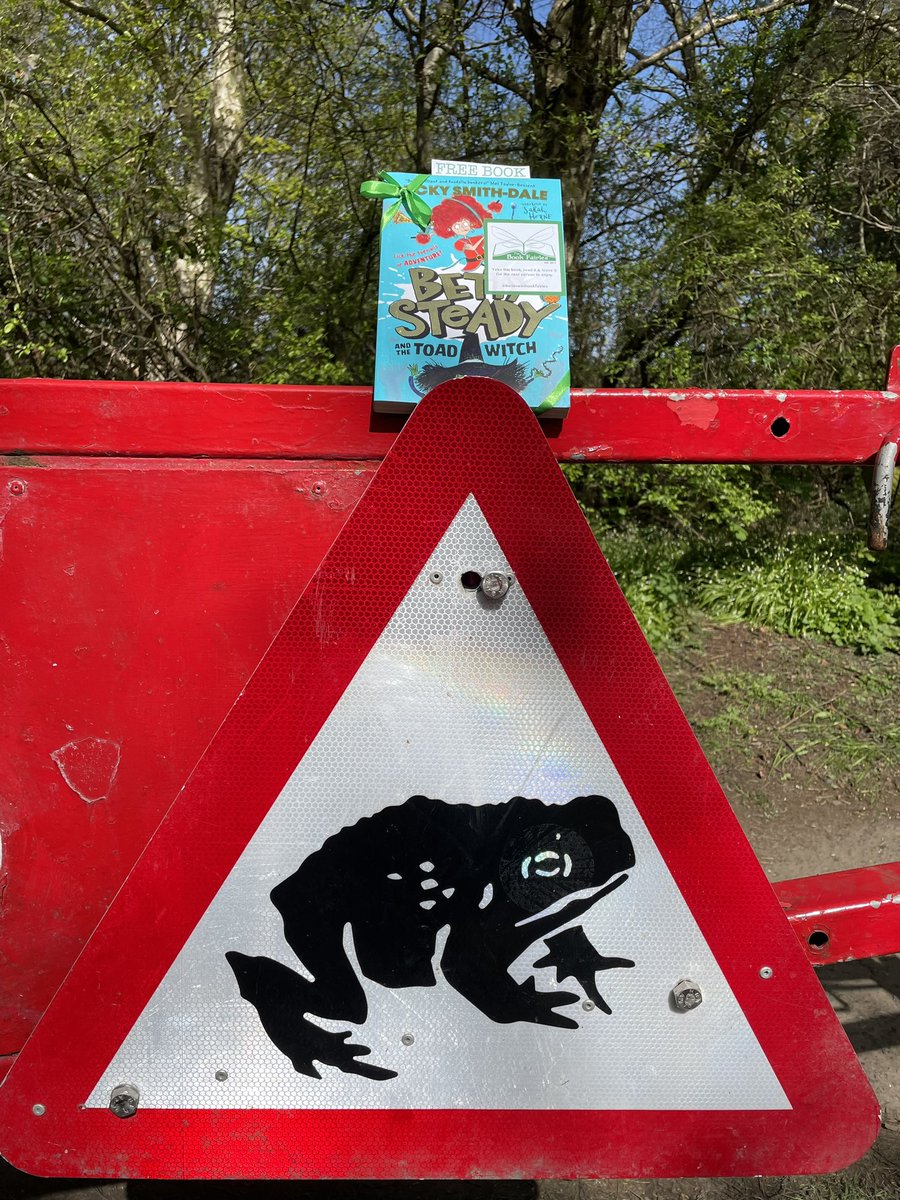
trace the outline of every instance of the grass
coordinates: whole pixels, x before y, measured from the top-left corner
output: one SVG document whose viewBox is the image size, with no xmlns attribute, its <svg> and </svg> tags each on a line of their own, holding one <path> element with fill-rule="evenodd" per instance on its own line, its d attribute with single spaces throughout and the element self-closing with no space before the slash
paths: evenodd
<svg viewBox="0 0 900 1200">
<path fill-rule="evenodd" d="M 774 635 L 750 635 L 736 630 L 729 661 L 708 657 L 708 625 L 693 648 L 681 648 L 666 655 L 665 669 L 674 672 L 673 683 L 690 712 L 692 722 L 715 769 L 735 781 L 750 781 L 751 787 L 734 781 L 732 788 L 749 796 L 769 795 L 792 780 L 821 793 L 838 792 L 853 796 L 856 803 L 869 804 L 900 776 L 900 717 L 896 697 L 900 682 L 900 663 L 894 654 L 864 659 L 846 649 Z"/>
<path fill-rule="evenodd" d="M 698 605 L 717 620 L 730 621 L 740 620 L 797 638 L 818 638 L 865 653 L 877 654 L 897 649 L 900 600 L 894 590 L 870 588 L 867 581 L 870 555 L 860 548 L 835 546 L 827 537 L 790 535 L 781 543 L 763 543 L 718 565 L 710 577 L 698 585 L 695 598 Z"/>
<path fill-rule="evenodd" d="M 728 737 L 730 744 L 743 743 L 747 754 L 755 757 L 758 740 L 764 736 L 775 747 L 765 772 L 766 776 L 776 773 L 785 782 L 799 759 L 810 759 L 810 767 L 831 787 L 850 788 L 867 798 L 872 772 L 887 760 L 900 765 L 900 723 L 882 710 L 894 694 L 890 681 L 860 672 L 855 678 L 843 683 L 835 694 L 824 698 L 821 690 L 811 698 L 807 690 L 784 689 L 771 674 L 756 675 L 743 671 L 718 671 L 703 677 L 701 683 L 727 702 L 720 712 L 699 722 L 699 728 Z M 888 720 L 873 727 L 873 711 L 879 711 Z M 889 710 L 897 712 L 893 700 Z"/>
</svg>

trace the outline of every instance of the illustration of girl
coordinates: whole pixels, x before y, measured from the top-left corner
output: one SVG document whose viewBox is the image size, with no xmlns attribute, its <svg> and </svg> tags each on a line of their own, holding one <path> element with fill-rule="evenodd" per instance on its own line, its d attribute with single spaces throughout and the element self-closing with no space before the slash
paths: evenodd
<svg viewBox="0 0 900 1200">
<path fill-rule="evenodd" d="M 432 226 L 435 234 L 442 238 L 455 237 L 454 248 L 462 252 L 465 259 L 464 271 L 474 271 L 482 266 L 484 251 L 483 223 L 502 210 L 502 204 L 496 201 L 489 203 L 486 208 L 473 196 L 465 194 L 444 199 L 432 211 Z M 430 238 L 428 232 L 417 235 L 417 241 L 426 245 Z"/>
</svg>

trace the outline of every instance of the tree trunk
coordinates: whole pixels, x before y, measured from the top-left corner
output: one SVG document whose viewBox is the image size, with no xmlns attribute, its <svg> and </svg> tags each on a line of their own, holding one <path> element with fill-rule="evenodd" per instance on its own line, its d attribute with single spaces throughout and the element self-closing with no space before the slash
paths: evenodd
<svg viewBox="0 0 900 1200">
<path fill-rule="evenodd" d="M 184 252 L 175 259 L 174 272 L 183 317 L 169 322 L 163 334 L 172 368 L 179 373 L 192 368 L 197 375 L 203 377 L 201 326 L 211 307 L 223 234 L 245 147 L 245 71 L 238 43 L 234 0 L 213 0 L 209 13 L 209 104 L 206 130 L 184 98 L 179 103 L 182 128 L 191 157 L 187 204 L 184 221 Z"/>
</svg>

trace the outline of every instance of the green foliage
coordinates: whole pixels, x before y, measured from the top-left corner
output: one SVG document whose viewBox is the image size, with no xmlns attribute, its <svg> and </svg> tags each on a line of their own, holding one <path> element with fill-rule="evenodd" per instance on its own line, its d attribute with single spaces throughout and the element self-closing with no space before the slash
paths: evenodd
<svg viewBox="0 0 900 1200">
<path fill-rule="evenodd" d="M 663 528 L 704 538 L 709 531 L 721 532 L 742 542 L 755 524 L 776 512 L 774 498 L 763 491 L 759 477 L 745 464 L 707 465 L 668 463 L 653 466 L 566 464 L 564 470 L 590 520 L 598 530 L 634 527 Z"/>
<path fill-rule="evenodd" d="M 720 566 L 713 576 L 698 583 L 695 594 L 698 605 L 718 621 L 740 620 L 795 637 L 814 637 L 863 652 L 879 652 L 897 648 L 900 634 L 900 598 L 895 591 L 877 591 L 867 586 L 867 555 L 815 535 L 787 536 L 782 542 L 764 541 L 754 545 L 751 552 Z"/>
<path fill-rule="evenodd" d="M 742 621 L 796 637 L 812 637 L 871 654 L 900 649 L 900 555 L 875 556 L 864 549 L 865 495 L 856 474 L 800 469 L 662 464 L 656 467 L 575 465 L 564 468 L 614 572 L 650 642 L 658 649 L 689 633 L 692 612 L 703 611 L 718 621 Z M 856 506 L 856 526 L 847 528 L 847 496 Z"/>
<path fill-rule="evenodd" d="M 732 544 L 745 542 L 757 525 L 778 512 L 772 492 L 747 465 L 692 465 L 672 463 L 655 466 L 629 465 L 567 465 L 564 469 L 646 636 L 657 649 L 686 633 L 695 603 L 699 567 L 722 556 Z"/>
<path fill-rule="evenodd" d="M 651 532 L 628 529 L 610 531 L 598 535 L 602 549 L 647 639 L 659 651 L 688 632 L 692 603 L 691 573 L 686 563 L 689 556 L 688 540 L 669 537 L 656 530 Z"/>
<path fill-rule="evenodd" d="M 689 202 L 672 209 L 665 238 L 657 250 L 621 266 L 618 305 L 628 315 L 622 325 L 622 346 L 630 347 L 639 333 L 644 370 L 636 377 L 634 360 L 629 354 L 608 365 L 609 377 L 618 382 L 673 386 L 793 387 L 858 386 L 884 368 L 873 356 L 873 347 L 890 345 L 900 324 L 900 274 L 897 261 L 886 261 L 854 247 L 834 246 L 839 227 L 837 219 L 806 201 L 804 181 L 796 166 L 771 166 L 757 179 L 743 181 L 739 189 Z"/>
</svg>

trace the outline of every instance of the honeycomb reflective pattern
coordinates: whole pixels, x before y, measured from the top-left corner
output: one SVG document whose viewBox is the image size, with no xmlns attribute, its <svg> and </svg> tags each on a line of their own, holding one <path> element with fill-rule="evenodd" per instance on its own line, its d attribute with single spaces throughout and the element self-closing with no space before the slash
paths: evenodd
<svg viewBox="0 0 900 1200">
<path fill-rule="evenodd" d="M 838 1170 L 866 1150 L 878 1129 L 878 1104 L 733 815 L 601 555 L 533 415 L 515 393 L 484 379 L 443 384 L 422 401 L 104 917 L 0 1089 L 0 1150 L 16 1167 L 44 1175 L 231 1178 L 518 1178 L 803 1173 Z M 650 963 L 634 932 L 653 942 L 651 922 L 629 904 L 666 886 L 664 871 L 652 881 L 650 841 L 662 849 L 666 865 L 793 1107 L 740 1110 L 516 1108 L 519 1077 L 510 1075 L 503 1108 L 278 1108 L 283 1096 L 268 1097 L 266 1108 L 140 1108 L 128 1121 L 85 1103 L 166 976 L 408 593 L 419 596 L 430 557 L 471 493 L 500 544 L 517 582 L 505 604 L 524 596 L 617 771 L 607 780 L 636 840 L 644 835 L 626 799 L 632 796 L 648 833 L 632 877 L 592 913 L 600 951 Z M 393 1067 L 408 1088 L 416 1071 L 473 1073 L 481 1056 L 506 1075 L 479 1014 L 448 1015 L 446 1028 L 471 1040 L 427 1057 L 430 1033 L 444 1015 L 407 1009 L 383 1019 Z M 601 1035 L 628 1015 L 628 970 L 601 975 L 614 1014 L 584 1013 L 585 1051 L 596 1074 L 607 1075 L 607 1047 Z M 499 654 L 475 645 L 441 709 L 440 748 L 468 679 L 499 668 Z M 384 675 L 384 718 L 373 744 L 409 723 L 411 748 L 425 734 L 399 699 L 403 684 Z M 477 773 L 460 766 L 436 781 L 471 801 L 485 800 Z M 536 1073 L 528 1062 L 523 1080 L 552 1080 L 552 1103 L 562 1103 L 567 1085 L 547 1060 Z M 250 1058 L 211 1059 L 202 1068 L 230 1072 L 217 1086 L 230 1098 L 233 1074 L 248 1070 Z M 265 954 L 268 914 L 236 950 Z M 184 1019 L 174 1035 L 189 1063 L 198 1031 Z M 569 767 L 542 757 L 542 788 Z M 425 633 L 411 666 L 433 661 Z M 511 624 L 509 659 L 527 661 Z M 707 1055 L 736 1066 L 714 1038 Z M 445 1094 L 468 1095 L 460 1080 L 443 1085 Z M 283 876 L 279 853 L 270 864 L 272 883 Z M 544 688 L 543 672 L 537 672 L 523 687 Z M 629 919 L 628 945 L 612 942 Z M 705 1002 L 682 1021 L 703 1020 Z M 372 1046 L 368 1021 L 356 1040 Z M 313 839 L 292 849 L 293 866 Z M 440 985 L 415 993 L 446 996 Z"/>
<path fill-rule="evenodd" d="M 87 1103 L 104 1108 L 111 1088 L 124 1079 L 139 1085 L 143 1106 L 174 1108 L 226 1107 L 643 1109 L 783 1108 L 787 1100 L 523 593 L 516 585 L 498 606 L 460 585 L 463 573 L 512 570 L 471 496 L 418 577 L 97 1087 Z M 326 1066 L 319 1080 L 298 1073 L 262 1030 L 256 1011 L 240 997 L 224 952 L 234 948 L 297 966 L 267 893 L 337 830 L 416 794 L 475 804 L 496 803 L 523 794 L 561 805 L 579 795 L 599 793 L 611 797 L 634 844 L 637 864 L 628 881 L 578 920 L 602 954 L 634 959 L 636 968 L 605 973 L 598 984 L 613 1013 L 568 1006 L 582 1027 L 572 1030 L 527 1023 L 495 1024 L 440 979 L 437 987 L 390 990 L 367 982 L 370 1016 L 351 1038 L 372 1048 L 371 1061 L 398 1071 L 394 1080 L 370 1080 Z M 670 1005 L 670 988 L 685 976 L 702 982 L 704 1003 L 688 1021 Z M 409 848 L 408 875 L 426 885 L 417 900 L 438 904 L 427 844 Z M 539 938 L 512 971 L 524 981 L 547 948 Z M 571 978 L 557 986 L 552 967 L 539 968 L 540 990 L 581 991 Z M 347 1023 L 321 1022 L 336 1032 Z"/>
</svg>

